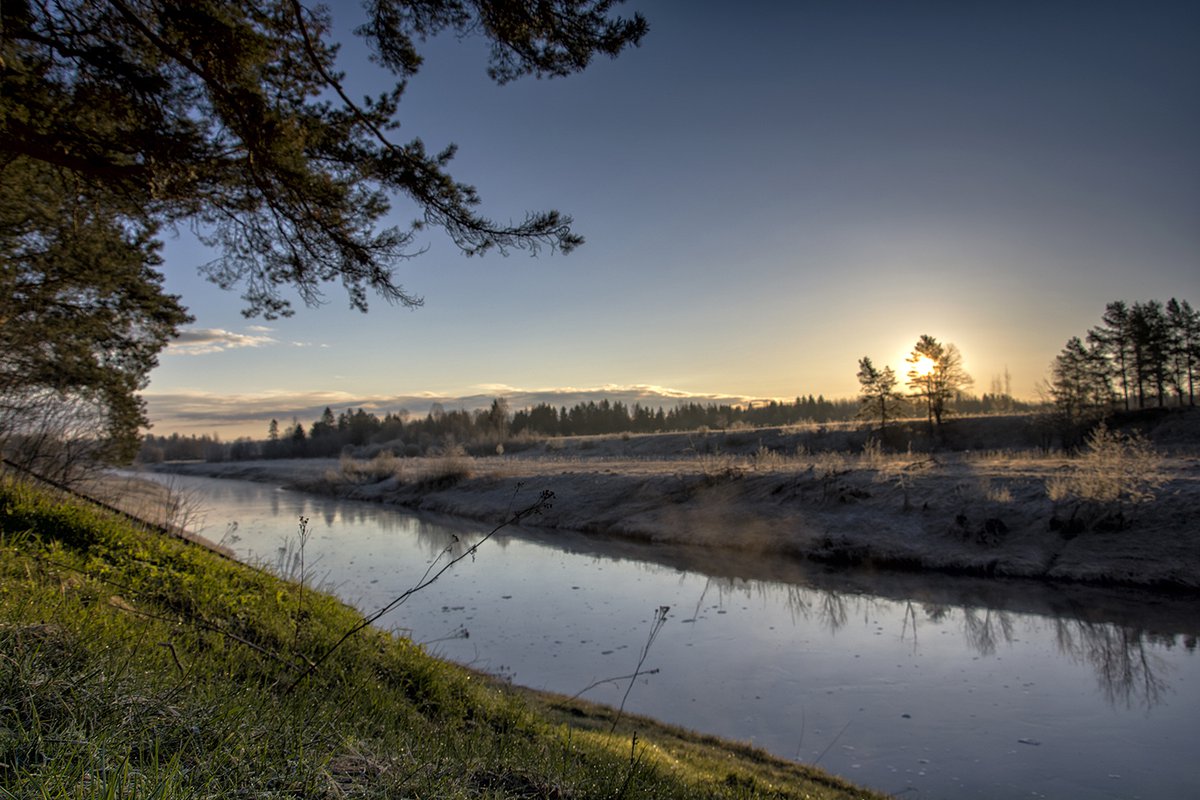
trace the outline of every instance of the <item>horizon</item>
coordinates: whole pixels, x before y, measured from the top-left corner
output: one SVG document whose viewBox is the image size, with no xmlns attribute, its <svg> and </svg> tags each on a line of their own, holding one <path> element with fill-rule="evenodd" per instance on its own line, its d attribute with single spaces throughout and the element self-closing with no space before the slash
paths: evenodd
<svg viewBox="0 0 1200 800">
<path fill-rule="evenodd" d="M 180 296 L 197 319 L 163 352 L 145 393 L 156 435 L 186 422 L 190 433 L 228 428 L 239 404 L 249 411 L 275 400 L 283 413 L 302 413 L 314 395 L 345 399 L 342 406 L 391 397 L 473 397 L 501 385 L 523 392 L 658 386 L 687 397 L 790 399 L 798 395 L 855 396 L 857 360 L 864 356 L 904 377 L 904 358 L 922 333 L 958 346 L 979 395 L 1009 372 L 1013 397 L 1032 398 L 1066 340 L 1097 324 L 1107 302 L 1200 298 L 1200 53 L 1190 34 L 1200 27 L 1200 5 L 1192 3 L 956 7 L 862 3 L 749 10 L 732 22 L 724 6 L 640 1 L 619 6 L 617 13 L 643 12 L 651 27 L 641 46 L 566 78 L 495 85 L 486 78 L 487 47 L 476 38 L 436 37 L 420 46 L 425 61 L 400 102 L 401 140 L 420 136 L 432 151 L 457 143 L 451 174 L 479 189 L 482 212 L 503 221 L 553 207 L 571 215 L 588 243 L 569 255 L 463 257 L 436 227 L 420 235 L 423 254 L 399 266 L 397 279 L 426 303 L 413 311 L 374 301 L 368 315 L 351 311 L 341 286 L 327 286 L 323 304 L 277 320 L 244 319 L 238 292 L 221 290 L 196 274 L 215 254 L 184 229 L 167 238 L 163 251 L 166 290 Z M 349 91 L 379 91 L 380 75 L 349 31 L 359 21 L 356 3 L 330 4 Z M 415 210 L 400 197 L 389 220 L 405 226 Z"/>
<path fill-rule="evenodd" d="M 667 410 L 688 403 L 744 408 L 773 402 L 788 405 L 811 397 L 836 404 L 859 402 L 859 395 L 835 396 L 817 392 L 804 392 L 788 397 L 766 398 L 727 394 L 696 394 L 673 391 L 664 387 L 640 386 L 623 387 L 607 385 L 602 387 L 529 390 L 512 387 L 478 387 L 481 391 L 457 396 L 422 393 L 389 396 L 355 397 L 329 392 L 314 392 L 307 396 L 290 396 L 282 406 L 279 396 L 245 397 L 241 396 L 199 397 L 190 395 L 152 396 L 155 411 L 163 418 L 175 421 L 175 426 L 164 429 L 156 426 L 147 433 L 157 436 L 211 437 L 230 442 L 238 438 L 265 439 L 270 421 L 276 421 L 281 427 L 296 421 L 307 429 L 327 408 L 336 413 L 360 410 L 381 417 L 390 414 L 405 414 L 412 418 L 423 418 L 438 405 L 446 410 L 474 412 L 487 409 L 495 398 L 509 400 L 510 414 L 543 405 L 564 408 L 605 400 L 632 408 L 636 405 L 646 408 Z M 1044 401 L 1011 396 L 1015 403 L 1035 405 Z M 991 393 L 967 390 L 963 395 L 978 398 Z"/>
</svg>

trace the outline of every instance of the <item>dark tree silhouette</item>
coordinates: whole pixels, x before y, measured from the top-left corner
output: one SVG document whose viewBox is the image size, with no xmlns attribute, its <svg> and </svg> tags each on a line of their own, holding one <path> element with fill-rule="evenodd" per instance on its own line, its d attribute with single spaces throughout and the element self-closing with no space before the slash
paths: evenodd
<svg viewBox="0 0 1200 800">
<path fill-rule="evenodd" d="M 859 371 L 857 375 L 861 387 L 859 416 L 878 419 L 881 433 L 885 430 L 888 419 L 897 415 L 900 407 L 901 396 L 895 389 L 897 380 L 893 370 L 889 367 L 885 367 L 881 370 L 876 368 L 867 356 L 859 360 Z"/>
<path fill-rule="evenodd" d="M 1116 301 L 1108 304 L 1102 317 L 1102 325 L 1089 331 L 1088 336 L 1089 342 L 1098 347 L 1111 364 L 1113 373 L 1120 386 L 1125 410 L 1130 410 L 1130 375 L 1134 356 L 1134 352 L 1129 309 L 1124 301 Z"/>
<path fill-rule="evenodd" d="M 644 19 L 611 17 L 614 0 L 544 0 L 531 4 L 496 0 L 371 0 L 357 33 L 372 50 L 376 63 L 391 73 L 390 86 L 376 97 L 353 100 L 342 85 L 328 9 L 294 0 L 4 0 L 0 42 L 0 181 L 32 163 L 52 170 L 86 196 L 103 196 L 111 210 L 142 231 L 185 219 L 199 224 L 206 240 L 222 251 L 206 271 L 221 287 L 241 287 L 248 314 L 287 315 L 293 310 L 279 288 L 291 285 L 307 303 L 319 301 L 323 282 L 342 282 L 354 307 L 366 310 L 368 289 L 393 302 L 414 306 L 421 301 L 393 281 L 396 261 L 414 255 L 414 228 L 438 226 L 466 253 L 544 246 L 569 250 L 583 241 L 559 212 L 533 213 L 517 224 L 499 224 L 477 214 L 477 192 L 446 172 L 455 148 L 428 154 L 420 140 L 395 141 L 402 93 L 421 65 L 417 42 L 442 32 L 482 36 L 491 43 L 490 75 L 501 84 L 524 75 L 563 76 L 584 68 L 595 55 L 615 56 L 646 34 Z M 397 195 L 413 201 L 422 217 L 411 229 L 376 228 Z"/>
<path fill-rule="evenodd" d="M 1167 387 L 1170 344 L 1167 322 L 1162 302 L 1152 300 L 1145 303 L 1133 303 L 1129 318 L 1134 357 L 1133 367 L 1139 407 L 1145 408 L 1149 397 L 1153 397 L 1157 406 L 1161 407 L 1165 405 Z"/>
<path fill-rule="evenodd" d="M 78 192 L 71 178 L 40 162 L 19 159 L 0 164 L 0 445 L 11 457 L 18 442 L 26 458 L 39 463 L 48 452 L 39 443 L 40 454 L 27 449 L 32 442 L 62 446 L 69 439 L 91 441 L 90 456 L 103 460 L 131 459 L 139 445 L 138 429 L 146 423 L 143 403 L 137 393 L 144 387 L 161 349 L 189 318 L 176 297 L 162 291 L 157 244 L 146 227 L 128 226 L 104 199 Z"/>
<path fill-rule="evenodd" d="M 1165 307 L 1170 358 L 1169 372 L 1171 385 L 1176 393 L 1179 406 L 1184 405 L 1185 392 L 1188 405 L 1195 405 L 1195 384 L 1200 363 L 1200 313 L 1194 310 L 1188 302 L 1170 298 Z"/>
<path fill-rule="evenodd" d="M 1071 337 L 1054 361 L 1051 370 L 1050 394 L 1063 421 L 1070 426 L 1088 417 L 1097 410 L 1109 407 L 1113 404 L 1115 397 L 1112 384 L 1112 373 L 1106 360 L 1102 346 L 1095 342 L 1089 347 L 1078 337 Z"/>
<path fill-rule="evenodd" d="M 1051 365 L 1049 392 L 1067 424 L 1117 406 L 1127 409 L 1165 406 L 1173 392 L 1178 406 L 1195 405 L 1195 381 L 1200 368 L 1200 316 L 1187 301 L 1172 298 L 1165 304 L 1156 300 L 1128 304 L 1122 301 L 1108 303 L 1102 317 L 1102 324 L 1088 331 L 1086 347 L 1078 337 L 1072 337 Z"/>
<path fill-rule="evenodd" d="M 382 94 L 359 101 L 343 88 L 328 9 L 287 0 L 4 0 L 0 17 L 0 332 L 0 444 L 34 425 L 26 411 L 43 411 L 51 399 L 105 437 L 110 457 L 129 456 L 146 421 L 139 396 L 158 353 L 188 318 L 177 298 L 162 291 L 156 237 L 161 226 L 187 222 L 221 255 L 203 269 L 218 286 L 241 289 L 247 315 L 286 316 L 294 310 L 282 292 L 290 287 L 308 304 L 319 302 L 325 282 L 341 282 L 353 307 L 366 311 L 368 292 L 410 307 L 422 303 L 393 280 L 395 264 L 416 254 L 415 230 L 438 226 L 467 254 L 512 248 L 569 250 L 583 241 L 557 211 L 532 213 L 516 224 L 498 224 L 476 213 L 478 194 L 446 171 L 455 149 L 428 154 L 419 139 L 396 141 L 401 96 L 422 63 L 415 43 L 442 32 L 482 36 L 492 45 L 490 75 L 501 84 L 524 75 L 562 76 L 584 68 L 594 55 L 616 55 L 645 35 L 645 20 L 610 16 L 615 0 L 547 0 L 530 4 L 499 0 L 370 0 L 358 32 L 389 76 Z M 408 229 L 379 227 L 395 197 L 414 202 L 420 219 Z M 297 448 L 307 441 L 302 428 L 294 427 L 286 438 Z"/>
<path fill-rule="evenodd" d="M 955 345 L 941 343 L 932 336 L 922 334 L 906 361 L 910 366 L 907 376 L 912 397 L 925 405 L 930 426 L 940 426 L 949 410 L 949 403 L 964 389 L 974 382 L 962 365 L 962 357 Z"/>
</svg>

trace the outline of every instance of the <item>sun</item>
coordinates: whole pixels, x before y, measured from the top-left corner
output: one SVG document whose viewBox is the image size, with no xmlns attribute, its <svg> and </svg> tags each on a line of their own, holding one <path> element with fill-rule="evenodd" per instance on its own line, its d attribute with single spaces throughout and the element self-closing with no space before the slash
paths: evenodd
<svg viewBox="0 0 1200 800">
<path fill-rule="evenodd" d="M 925 377 L 932 373 L 936 366 L 936 362 L 928 357 L 922 355 L 913 363 L 912 370 L 918 377 Z"/>
</svg>

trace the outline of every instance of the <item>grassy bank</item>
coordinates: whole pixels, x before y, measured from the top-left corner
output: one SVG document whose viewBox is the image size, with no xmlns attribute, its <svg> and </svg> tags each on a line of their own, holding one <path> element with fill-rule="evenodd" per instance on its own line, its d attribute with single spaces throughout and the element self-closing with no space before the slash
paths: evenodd
<svg viewBox="0 0 1200 800">
<path fill-rule="evenodd" d="M 10 481 L 0 482 L 0 795 L 7 797 L 373 797 L 508 798 L 730 797 L 839 798 L 878 796 L 759 751 L 626 716 L 611 733 L 612 710 L 519 690 L 430 657 L 408 640 L 369 628 L 349 639 L 303 681 L 297 678 L 361 617 L 333 598 L 220 557 L 200 547 L 140 530 L 124 521 Z"/>
</svg>

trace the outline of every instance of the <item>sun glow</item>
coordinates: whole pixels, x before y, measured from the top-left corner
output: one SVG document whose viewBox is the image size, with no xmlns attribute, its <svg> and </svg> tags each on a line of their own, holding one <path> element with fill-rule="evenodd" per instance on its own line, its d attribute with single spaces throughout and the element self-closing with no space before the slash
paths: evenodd
<svg viewBox="0 0 1200 800">
<path fill-rule="evenodd" d="M 912 370 L 918 377 L 924 377 L 932 373 L 936 365 L 935 361 L 925 356 L 920 356 L 913 364 Z"/>
</svg>

